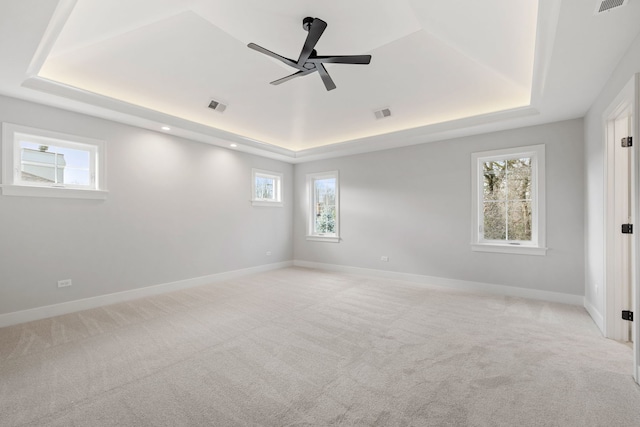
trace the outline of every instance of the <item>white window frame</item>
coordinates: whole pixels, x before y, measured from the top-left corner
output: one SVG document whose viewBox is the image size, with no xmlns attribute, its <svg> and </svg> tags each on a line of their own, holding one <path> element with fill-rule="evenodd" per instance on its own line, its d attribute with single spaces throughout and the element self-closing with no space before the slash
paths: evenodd
<svg viewBox="0 0 640 427">
<path fill-rule="evenodd" d="M 257 169 L 252 169 L 252 175 L 251 202 L 253 206 L 260 206 L 281 207 L 283 206 L 282 195 L 283 174 L 281 173 L 265 170 Z M 256 179 L 259 177 L 274 179 L 275 184 L 274 193 L 274 198 L 272 199 L 256 198 Z"/>
<path fill-rule="evenodd" d="M 535 255 L 546 255 L 546 214 L 545 191 L 545 144 L 536 145 L 472 153 L 472 217 L 471 226 L 472 238 L 471 247 L 473 251 Z M 505 160 L 530 156 L 532 173 L 531 182 L 532 216 L 532 242 L 484 240 L 482 227 L 484 223 L 483 212 L 484 187 L 483 163 L 488 161 Z"/>
<path fill-rule="evenodd" d="M 106 199 L 106 194 L 105 141 L 72 135 L 8 123 L 2 123 L 2 181 L 1 190 L 3 195 L 16 196 L 73 198 L 94 199 Z M 80 186 L 26 181 L 22 180 L 21 169 L 21 151 L 20 142 L 21 138 L 39 144 L 85 150 L 90 153 L 90 168 L 91 184 L 87 186 Z"/>
<path fill-rule="evenodd" d="M 340 190 L 339 173 L 337 170 L 318 173 L 306 174 L 307 186 L 308 212 L 308 229 L 307 240 L 312 241 L 316 241 L 338 243 L 340 242 Z M 335 221 L 335 233 L 318 233 L 314 231 L 316 211 L 315 210 L 316 204 L 314 186 L 315 180 L 330 179 L 335 179 L 336 184 L 335 197 L 336 218 Z"/>
</svg>

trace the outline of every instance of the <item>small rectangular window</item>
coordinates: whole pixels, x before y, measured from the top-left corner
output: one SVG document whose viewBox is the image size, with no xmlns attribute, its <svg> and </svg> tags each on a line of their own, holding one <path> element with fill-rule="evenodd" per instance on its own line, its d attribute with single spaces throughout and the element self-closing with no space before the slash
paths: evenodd
<svg viewBox="0 0 640 427">
<path fill-rule="evenodd" d="M 478 251 L 536 254 L 543 255 L 546 250 L 544 246 L 544 145 L 532 146 L 478 153 L 472 155 L 473 196 L 472 249 Z"/>
<path fill-rule="evenodd" d="M 3 178 L 2 193 L 8 195 L 84 198 L 106 198 L 106 192 L 104 162 L 104 145 L 103 141 L 23 126 L 3 123 Z"/>
<path fill-rule="evenodd" d="M 307 181 L 310 207 L 309 214 L 309 229 L 308 240 L 318 240 L 335 242 L 339 242 L 339 183 L 337 170 L 318 174 L 311 174 L 307 176 Z"/>
<path fill-rule="evenodd" d="M 252 197 L 251 201 L 254 206 L 282 206 L 282 179 L 283 175 L 280 173 L 256 169 L 252 169 Z"/>
</svg>

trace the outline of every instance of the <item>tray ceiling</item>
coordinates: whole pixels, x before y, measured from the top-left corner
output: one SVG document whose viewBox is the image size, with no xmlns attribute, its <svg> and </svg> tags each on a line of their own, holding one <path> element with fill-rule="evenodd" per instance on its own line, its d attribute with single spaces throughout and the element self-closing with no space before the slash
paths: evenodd
<svg viewBox="0 0 640 427">
<path fill-rule="evenodd" d="M 65 20 L 36 76 L 41 78 L 166 115 L 166 122 L 194 123 L 246 139 L 294 151 L 357 140 L 527 106 L 531 103 L 536 51 L 538 0 L 483 0 L 451 0 L 442 2 L 361 0 L 340 1 L 282 0 L 277 2 L 216 0 L 78 0 Z M 371 65 L 326 65 L 338 88 L 328 93 L 316 72 L 274 87 L 269 82 L 293 73 L 292 68 L 245 47 L 251 41 L 286 57 L 297 58 L 307 34 L 300 23 L 305 16 L 319 17 L 329 24 L 317 47 L 319 55 L 372 54 Z M 228 105 L 223 115 L 207 108 L 211 98 Z M 389 107 L 392 117 L 377 121 L 373 111 Z"/>
<path fill-rule="evenodd" d="M 0 94 L 207 143 L 294 163 L 398 147 L 584 117 L 633 43 L 639 43 L 640 1 L 631 1 L 602 13 L 593 13 L 598 2 L 579 0 L 499 0 L 395 1 L 364 0 L 336 1 L 280 0 L 276 2 L 206 0 L 13 0 L 0 2 Z M 268 82 L 292 73 L 289 67 L 245 46 L 251 41 L 286 56 L 297 57 L 307 34 L 300 25 L 305 16 L 319 17 L 329 23 L 317 46 L 320 55 L 373 54 L 371 65 L 327 65 L 338 88 L 328 93 L 316 72 L 275 87 Z M 229 106 L 222 114 L 206 107 L 213 98 Z M 376 121 L 374 111 L 389 108 L 391 117 Z"/>
</svg>

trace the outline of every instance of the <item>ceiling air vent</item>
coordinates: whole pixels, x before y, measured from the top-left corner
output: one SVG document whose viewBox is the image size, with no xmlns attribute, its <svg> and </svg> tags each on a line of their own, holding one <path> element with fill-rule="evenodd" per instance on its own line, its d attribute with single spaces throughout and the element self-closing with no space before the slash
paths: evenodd
<svg viewBox="0 0 640 427">
<path fill-rule="evenodd" d="M 628 0 L 597 0 L 595 14 L 599 14 L 605 12 L 611 11 L 612 9 L 620 7 L 626 5 L 628 2 Z"/>
<path fill-rule="evenodd" d="M 208 108 L 212 109 L 220 113 L 224 112 L 226 110 L 227 106 L 228 105 L 223 104 L 220 102 L 213 100 L 211 100 L 208 106 Z"/>
<path fill-rule="evenodd" d="M 385 108 L 374 112 L 376 119 L 381 119 L 386 118 L 391 116 L 391 111 L 389 108 Z"/>
</svg>

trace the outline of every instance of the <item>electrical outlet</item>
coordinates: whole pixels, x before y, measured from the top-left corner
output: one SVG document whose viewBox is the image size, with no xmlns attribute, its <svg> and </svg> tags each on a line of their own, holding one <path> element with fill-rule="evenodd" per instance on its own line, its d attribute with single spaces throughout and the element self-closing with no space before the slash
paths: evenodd
<svg viewBox="0 0 640 427">
<path fill-rule="evenodd" d="M 389 261 L 389 257 L 387 256 L 381 256 L 380 260 L 384 262 L 388 262 Z"/>
<path fill-rule="evenodd" d="M 70 279 L 67 279 L 63 280 L 59 280 L 58 283 L 58 288 L 60 288 L 72 286 L 72 280 Z"/>
<path fill-rule="evenodd" d="M 595 291 L 596 295 L 599 295 L 599 285 L 597 284 L 595 284 Z"/>
<path fill-rule="evenodd" d="M 271 256 L 271 251 L 267 251 L 266 254 L 266 256 Z"/>
</svg>

